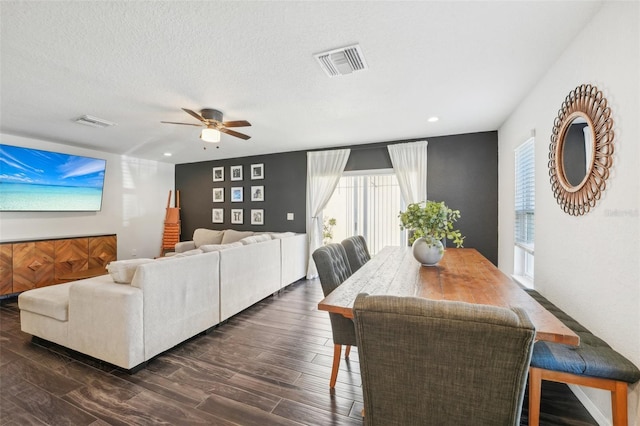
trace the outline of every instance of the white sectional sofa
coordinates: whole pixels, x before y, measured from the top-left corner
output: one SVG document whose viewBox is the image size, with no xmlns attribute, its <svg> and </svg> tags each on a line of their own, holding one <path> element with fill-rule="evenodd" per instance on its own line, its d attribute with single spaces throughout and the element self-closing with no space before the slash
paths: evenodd
<svg viewBox="0 0 640 426">
<path fill-rule="evenodd" d="M 306 234 L 282 233 L 256 233 L 249 231 L 221 230 L 221 231 L 199 228 L 194 231 L 193 240 L 176 244 L 176 253 L 183 253 L 195 250 L 215 250 L 221 248 L 220 255 L 220 292 L 221 302 L 220 306 L 221 322 L 238 313 L 257 302 L 305 276 L 308 257 L 308 246 Z M 233 246 L 239 242 L 243 245 Z"/>
<path fill-rule="evenodd" d="M 27 291 L 19 295 L 18 302 L 20 310 L 22 331 L 132 371 L 144 365 L 151 358 L 231 317 L 257 302 L 305 276 L 308 250 L 306 234 L 280 233 L 249 234 L 231 230 L 217 231 L 202 229 L 194 232 L 194 241 L 178 243 L 173 256 L 156 260 L 140 259 L 114 262 L 108 266 L 111 274 Z"/>
<path fill-rule="evenodd" d="M 238 313 L 257 302 L 283 288 L 281 280 L 281 249 L 280 240 L 271 240 L 240 247 L 234 247 L 220 252 L 220 285 L 221 303 L 220 308 L 221 322 Z"/>
<path fill-rule="evenodd" d="M 233 270 L 235 262 L 257 261 L 262 256 L 277 250 L 280 265 L 279 270 L 280 289 L 304 277 L 307 271 L 308 251 L 307 234 L 298 234 L 290 232 L 276 233 L 264 232 L 256 233 L 249 231 L 221 230 L 221 231 L 199 228 L 194 231 L 193 240 L 176 243 L 175 253 L 182 253 L 203 247 L 207 250 L 207 246 L 216 245 L 226 246 L 253 237 L 258 237 L 267 235 L 279 242 L 279 248 L 274 244 L 261 246 L 259 250 L 254 248 L 256 257 L 244 257 L 241 251 L 233 251 L 226 254 L 223 258 L 228 258 L 231 263 L 227 265 L 227 270 Z M 254 264 L 253 270 L 259 269 L 260 265 Z M 263 263 L 273 266 L 270 262 Z M 261 277 L 257 272 L 254 276 Z M 275 257 L 270 260 L 275 261 Z"/>
<path fill-rule="evenodd" d="M 18 298 L 22 331 L 102 360 L 125 369 L 134 369 L 153 357 L 187 339 L 220 323 L 219 293 L 219 253 L 212 252 L 163 260 L 151 260 L 137 265 L 130 282 L 115 283 L 111 275 L 105 275 L 78 281 L 30 290 L 20 294 Z"/>
</svg>

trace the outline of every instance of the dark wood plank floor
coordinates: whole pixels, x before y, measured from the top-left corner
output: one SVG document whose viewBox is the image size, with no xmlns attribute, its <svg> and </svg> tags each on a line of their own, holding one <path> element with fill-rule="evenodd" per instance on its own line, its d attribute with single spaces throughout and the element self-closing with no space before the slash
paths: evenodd
<svg viewBox="0 0 640 426">
<path fill-rule="evenodd" d="M 322 297 L 319 282 L 303 280 L 290 286 L 278 296 L 270 297 L 231 319 L 207 335 L 198 336 L 151 361 L 146 369 L 131 376 L 105 364 L 55 345 L 32 343 L 29 335 L 21 333 L 16 299 L 4 300 L 0 309 L 0 425 L 98 425 L 195 424 L 218 425 L 361 425 L 362 394 L 357 353 L 355 347 L 349 362 L 343 360 L 334 395 L 329 392 L 328 385 L 333 350 L 328 315 L 315 309 Z M 541 420 L 543 425 L 597 425 L 565 385 L 544 382 Z M 521 425 L 527 425 L 526 400 Z"/>
</svg>

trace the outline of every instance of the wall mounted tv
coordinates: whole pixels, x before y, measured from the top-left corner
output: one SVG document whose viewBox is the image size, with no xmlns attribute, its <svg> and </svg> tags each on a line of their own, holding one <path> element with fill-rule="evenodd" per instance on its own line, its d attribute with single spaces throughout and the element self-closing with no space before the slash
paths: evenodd
<svg viewBox="0 0 640 426">
<path fill-rule="evenodd" d="M 101 210 L 106 160 L 0 144 L 0 211 L 97 211 Z"/>
</svg>

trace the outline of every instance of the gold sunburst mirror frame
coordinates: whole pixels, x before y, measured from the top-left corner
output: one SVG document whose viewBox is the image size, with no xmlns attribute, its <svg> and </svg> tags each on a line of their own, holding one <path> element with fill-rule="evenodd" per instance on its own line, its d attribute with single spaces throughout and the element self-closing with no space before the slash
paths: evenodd
<svg viewBox="0 0 640 426">
<path fill-rule="evenodd" d="M 606 183 L 613 160 L 612 156 L 614 149 L 613 143 L 614 139 L 613 122 L 611 111 L 603 94 L 596 86 L 583 84 L 571 91 L 562 104 L 554 123 L 549 150 L 549 160 L 548 164 L 551 187 L 558 203 L 565 213 L 576 216 L 585 214 L 596 205 L 606 187 Z M 589 130 L 584 132 L 587 140 L 585 147 L 585 170 L 581 181 L 577 183 L 575 177 L 571 180 L 567 177 L 566 149 L 567 135 L 573 123 L 586 123 Z"/>
</svg>

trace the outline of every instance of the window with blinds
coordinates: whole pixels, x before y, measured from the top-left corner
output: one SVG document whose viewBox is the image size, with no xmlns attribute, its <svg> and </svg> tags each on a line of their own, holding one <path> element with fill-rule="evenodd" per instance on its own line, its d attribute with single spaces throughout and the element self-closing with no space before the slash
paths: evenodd
<svg viewBox="0 0 640 426">
<path fill-rule="evenodd" d="M 534 248 L 535 224 L 534 216 L 535 202 L 534 157 L 534 140 L 530 139 L 517 148 L 515 152 L 515 244 L 532 253 Z"/>
<path fill-rule="evenodd" d="M 534 138 L 528 140 L 516 149 L 515 154 L 515 211 L 514 238 L 515 242 L 514 253 L 514 277 L 523 285 L 533 288 L 534 268 L 535 208 L 535 183 Z"/>
</svg>

